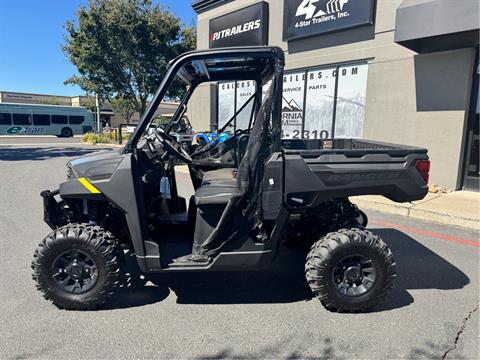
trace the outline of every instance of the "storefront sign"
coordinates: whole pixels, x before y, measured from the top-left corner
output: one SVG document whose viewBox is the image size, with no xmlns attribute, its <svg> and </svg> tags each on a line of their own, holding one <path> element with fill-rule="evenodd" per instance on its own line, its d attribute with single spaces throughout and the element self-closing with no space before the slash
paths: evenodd
<svg viewBox="0 0 480 360">
<path fill-rule="evenodd" d="M 284 0 L 284 12 L 283 39 L 288 40 L 337 31 L 359 26 L 373 23 L 375 0 Z"/>
<path fill-rule="evenodd" d="M 209 23 L 209 47 L 214 48 L 236 46 L 267 45 L 268 39 L 268 4 L 265 2 L 260 2 L 233 12 L 210 20 Z"/>
</svg>

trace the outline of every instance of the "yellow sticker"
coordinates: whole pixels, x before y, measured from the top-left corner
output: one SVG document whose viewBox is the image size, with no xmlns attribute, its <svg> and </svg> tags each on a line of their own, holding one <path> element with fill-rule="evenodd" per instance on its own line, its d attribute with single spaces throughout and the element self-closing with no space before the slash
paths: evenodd
<svg viewBox="0 0 480 360">
<path fill-rule="evenodd" d="M 83 178 L 79 178 L 79 182 L 92 193 L 96 194 L 100 194 L 102 192 L 99 190 L 93 185 L 85 178 L 81 177 Z"/>
</svg>

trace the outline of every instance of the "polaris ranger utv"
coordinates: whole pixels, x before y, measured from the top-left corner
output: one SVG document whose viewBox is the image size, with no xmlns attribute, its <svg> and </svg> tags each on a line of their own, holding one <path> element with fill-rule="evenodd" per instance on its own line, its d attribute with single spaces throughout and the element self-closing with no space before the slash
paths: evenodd
<svg viewBox="0 0 480 360">
<path fill-rule="evenodd" d="M 367 222 L 366 215 L 347 199 L 351 195 L 378 194 L 398 202 L 418 200 L 426 195 L 429 169 L 428 150 L 353 139 L 300 140 L 295 143 L 281 141 L 281 119 L 284 52 L 278 47 L 242 47 L 190 52 L 174 60 L 134 133 L 123 149 L 100 152 L 75 159 L 67 164 L 67 179 L 55 190 L 42 192 L 45 221 L 53 230 L 36 249 L 32 263 L 33 276 L 39 290 L 58 307 L 69 309 L 92 309 L 104 304 L 122 284 L 124 257 L 128 250 L 134 253 L 140 270 L 144 273 L 268 270 L 279 251 L 289 251 L 284 242 L 294 237 L 312 247 L 305 261 L 306 278 L 314 295 L 331 311 L 361 311 L 372 307 L 385 297 L 395 278 L 395 264 L 392 253 L 382 239 L 365 229 Z M 257 91 L 217 133 L 222 133 L 249 103 L 251 113 L 247 129 L 239 129 L 226 141 L 209 143 L 189 154 L 169 133 L 175 122 L 182 118 L 192 93 L 203 82 L 254 80 Z M 147 131 L 157 108 L 178 80 L 186 85 L 186 93 L 166 130 Z M 187 164 L 195 193 L 188 201 L 178 193 L 175 172 L 178 163 Z M 166 231 L 176 227 L 191 229 L 188 242 L 170 238 L 166 240 Z"/>
</svg>

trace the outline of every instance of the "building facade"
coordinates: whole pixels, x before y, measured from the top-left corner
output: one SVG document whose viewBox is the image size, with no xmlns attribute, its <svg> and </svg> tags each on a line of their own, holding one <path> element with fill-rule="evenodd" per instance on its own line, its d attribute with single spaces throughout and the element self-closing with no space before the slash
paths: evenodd
<svg viewBox="0 0 480 360">
<path fill-rule="evenodd" d="M 82 96 L 68 96 L 44 94 L 25 93 L 17 92 L 0 91 L 0 103 L 13 103 L 36 104 L 52 105 L 77 106 L 86 106 L 89 102 L 94 105 L 94 100 L 92 97 Z M 110 127 L 115 128 L 122 124 L 126 124 L 127 120 L 120 114 L 115 112 L 111 104 L 107 101 L 101 103 L 100 116 L 103 127 Z M 179 103 L 171 102 L 173 103 L 162 102 L 157 110 L 157 114 L 159 115 L 172 114 L 177 108 Z M 129 123 L 134 124 L 138 123 L 140 116 L 138 112 L 133 114 L 132 118 L 130 119 Z"/>
<path fill-rule="evenodd" d="M 478 50 L 479 6 L 477 0 L 268 0 L 197 0 L 192 5 L 198 16 L 198 30 L 197 49 L 204 49 L 227 46 L 258 45 L 273 45 L 281 47 L 285 51 L 286 65 L 283 87 L 283 106 L 282 121 L 284 138 L 307 137 L 333 138 L 354 137 L 424 147 L 428 148 L 432 164 L 430 182 L 451 189 L 478 189 L 478 108 Z M 195 93 L 190 110 L 192 123 L 195 129 L 215 128 L 241 105 L 241 101 L 253 91 L 253 84 L 239 82 L 202 85 Z"/>
</svg>

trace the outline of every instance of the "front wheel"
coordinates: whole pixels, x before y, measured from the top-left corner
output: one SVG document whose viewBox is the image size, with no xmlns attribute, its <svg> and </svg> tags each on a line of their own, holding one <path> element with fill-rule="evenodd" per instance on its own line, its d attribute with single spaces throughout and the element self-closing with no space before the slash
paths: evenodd
<svg viewBox="0 0 480 360">
<path fill-rule="evenodd" d="M 364 311 L 376 305 L 384 298 L 392 287 L 396 276 L 393 255 L 381 238 L 366 230 L 354 229 L 344 229 L 328 234 L 313 245 L 307 257 L 305 268 L 307 281 L 314 295 L 321 301 L 325 308 L 331 311 L 346 312 Z"/>
<path fill-rule="evenodd" d="M 111 234 L 100 227 L 87 224 L 69 224 L 54 231 L 44 239 L 35 252 L 32 262 L 33 276 L 38 288 L 46 299 L 52 301 L 58 308 L 80 310 L 97 308 L 108 300 L 120 285 L 121 275 L 120 259 L 123 253 L 116 245 L 116 241 Z"/>
</svg>

